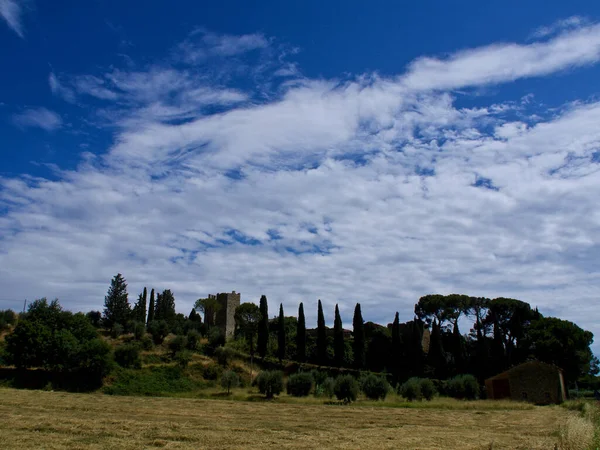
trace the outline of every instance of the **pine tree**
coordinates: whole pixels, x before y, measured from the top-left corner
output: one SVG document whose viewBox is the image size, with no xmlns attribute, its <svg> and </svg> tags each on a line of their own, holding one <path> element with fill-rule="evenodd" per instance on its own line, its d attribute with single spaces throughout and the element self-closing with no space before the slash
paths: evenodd
<svg viewBox="0 0 600 450">
<path fill-rule="evenodd" d="M 296 341 L 297 353 L 296 360 L 303 363 L 306 359 L 306 331 L 305 318 L 303 305 L 302 301 L 299 306 L 297 328 Z"/>
<path fill-rule="evenodd" d="M 130 318 L 131 314 L 131 309 L 128 301 L 127 286 L 126 281 L 119 272 L 112 280 L 110 287 L 105 298 L 104 321 L 105 326 L 111 329 L 117 324 L 124 326 Z"/>
<path fill-rule="evenodd" d="M 257 351 L 260 357 L 264 358 L 266 356 L 269 337 L 269 325 L 268 308 L 268 304 L 266 296 L 262 295 L 259 302 L 260 318 L 258 325 L 257 347 Z"/>
<path fill-rule="evenodd" d="M 150 300 L 148 308 L 147 320 L 147 324 L 149 324 L 154 320 L 155 312 L 155 296 L 154 289 L 152 289 L 151 292 L 150 296 Z"/>
<path fill-rule="evenodd" d="M 325 322 L 321 300 L 319 298 L 318 303 L 318 312 L 317 335 L 317 341 L 316 345 L 317 349 L 317 359 L 318 364 L 323 365 L 327 365 L 327 340 Z"/>
<path fill-rule="evenodd" d="M 353 338 L 354 364 L 355 368 L 361 370 L 365 365 L 365 337 L 364 322 L 362 316 L 360 303 L 357 303 L 355 308 L 353 320 Z"/>
<path fill-rule="evenodd" d="M 176 314 L 175 307 L 175 299 L 173 293 L 169 289 L 162 291 L 162 294 L 158 294 L 156 303 L 155 308 L 155 313 L 154 320 L 165 320 L 170 326 L 174 323 Z"/>
<path fill-rule="evenodd" d="M 282 304 L 280 304 L 279 316 L 278 321 L 278 350 L 277 354 L 280 361 L 282 361 L 285 357 L 286 347 L 285 324 L 284 313 Z"/>
<path fill-rule="evenodd" d="M 343 329 L 342 321 L 340 315 L 338 306 L 336 303 L 335 309 L 334 332 L 334 355 L 335 363 L 337 367 L 341 367 L 343 365 L 345 356 L 345 347 Z"/>
<path fill-rule="evenodd" d="M 391 353 L 393 375 L 396 382 L 401 379 L 402 373 L 403 344 L 402 339 L 400 332 L 399 313 L 396 311 L 394 320 L 392 326 L 392 355 Z"/>
</svg>

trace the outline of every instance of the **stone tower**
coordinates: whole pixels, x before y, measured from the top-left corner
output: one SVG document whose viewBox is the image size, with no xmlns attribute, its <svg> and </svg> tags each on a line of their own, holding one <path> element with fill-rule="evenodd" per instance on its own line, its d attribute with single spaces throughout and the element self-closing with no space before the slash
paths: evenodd
<svg viewBox="0 0 600 450">
<path fill-rule="evenodd" d="M 220 305 L 220 307 L 216 315 L 216 324 L 223 332 L 227 340 L 233 337 L 235 328 L 235 312 L 241 301 L 241 294 L 234 291 L 230 293 L 217 293 L 216 298 Z"/>
</svg>

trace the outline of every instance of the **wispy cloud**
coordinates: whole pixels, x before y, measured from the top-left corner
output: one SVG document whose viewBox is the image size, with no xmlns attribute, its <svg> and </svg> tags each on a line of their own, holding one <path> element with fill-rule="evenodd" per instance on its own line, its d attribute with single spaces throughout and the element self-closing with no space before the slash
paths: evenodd
<svg viewBox="0 0 600 450">
<path fill-rule="evenodd" d="M 63 85 L 55 74 L 51 72 L 48 80 L 50 89 L 53 94 L 58 96 L 69 102 L 74 102 L 76 97 L 75 92 L 71 89 Z"/>
<path fill-rule="evenodd" d="M 6 22 L 9 27 L 22 38 L 24 37 L 24 33 L 22 24 L 23 6 L 24 2 L 17 0 L 0 0 L 0 15 Z"/>
<path fill-rule="evenodd" d="M 361 301 L 369 320 L 389 321 L 397 309 L 407 320 L 419 295 L 435 292 L 522 298 L 592 329 L 600 317 L 593 307 L 599 287 L 598 219 L 593 213 L 599 195 L 600 103 L 583 101 L 552 110 L 545 109 L 526 91 L 507 101 L 482 97 L 478 108 L 460 107 L 452 91 L 459 88 L 501 83 L 532 76 L 542 76 L 596 62 L 600 39 L 598 25 L 586 25 L 543 42 L 500 44 L 455 53 L 445 58 L 418 58 L 405 72 L 389 78 L 365 73 L 343 81 L 301 78 L 284 83 L 278 75 L 293 75 L 297 68 L 277 59 L 264 74 L 273 87 L 268 97 L 252 71 L 219 59 L 216 65 L 162 61 L 136 70 L 121 68 L 88 75 L 62 76 L 53 89 L 59 93 L 63 84 L 83 101 L 103 110 L 115 132 L 114 143 L 100 156 L 83 155 L 80 167 L 60 173 L 60 179 L 0 178 L 0 233 L 0 285 L 8 286 L 7 294 L 60 296 L 71 308 L 97 308 L 113 274 L 125 270 L 132 293 L 149 284 L 175 290 L 180 309 L 187 309 L 198 296 L 224 289 L 241 290 L 245 299 L 255 300 L 263 293 L 290 309 L 320 297 L 330 310 L 339 302 L 344 318 L 350 318 L 353 302 Z M 117 99 L 80 94 L 81 79 L 116 94 Z M 263 53 L 251 60 L 249 53 L 242 67 L 266 66 Z M 235 82 L 243 75 L 247 91 L 238 90 Z"/>
<path fill-rule="evenodd" d="M 202 28 L 193 32 L 188 39 L 179 45 L 178 49 L 182 58 L 189 63 L 197 63 L 203 61 L 210 56 L 229 57 L 242 54 L 249 51 L 268 48 L 270 44 L 268 39 L 263 35 L 258 33 L 242 35 L 217 34 Z"/>
<path fill-rule="evenodd" d="M 61 127 L 63 122 L 61 118 L 58 114 L 43 107 L 33 109 L 29 109 L 13 116 L 13 123 L 18 126 L 23 128 L 32 127 L 38 127 L 48 131 L 52 131 Z"/>
<path fill-rule="evenodd" d="M 557 33 L 561 31 L 566 30 L 577 28 L 589 23 L 587 19 L 583 17 L 579 16 L 572 16 L 565 19 L 558 20 L 553 24 L 549 26 L 543 26 L 536 29 L 531 35 L 531 39 L 539 39 L 547 37 Z"/>
</svg>

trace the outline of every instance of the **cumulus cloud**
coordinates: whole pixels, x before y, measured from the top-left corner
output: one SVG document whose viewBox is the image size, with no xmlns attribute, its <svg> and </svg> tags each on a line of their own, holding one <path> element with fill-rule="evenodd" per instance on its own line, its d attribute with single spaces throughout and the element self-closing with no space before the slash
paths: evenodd
<svg viewBox="0 0 600 450">
<path fill-rule="evenodd" d="M 48 131 L 52 131 L 61 127 L 63 122 L 61 118 L 58 114 L 43 107 L 32 109 L 28 109 L 23 112 L 13 116 L 13 123 L 18 126 L 23 128 L 32 127 L 38 127 Z"/>
<path fill-rule="evenodd" d="M 22 38 L 24 37 L 23 25 L 22 24 L 23 6 L 24 2 L 19 0 L 0 0 L 0 15 L 11 29 L 18 35 Z"/>
<path fill-rule="evenodd" d="M 69 308 L 99 308 L 111 277 L 119 271 L 127 277 L 132 297 L 145 286 L 174 290 L 180 310 L 188 311 L 195 299 L 213 291 L 241 290 L 243 300 L 256 301 L 263 292 L 273 302 L 282 302 L 290 315 L 303 300 L 309 321 L 316 317 L 316 299 L 320 297 L 329 313 L 338 302 L 345 322 L 351 319 L 354 302 L 361 301 L 366 319 L 387 323 L 398 310 L 404 320 L 411 318 L 413 305 L 420 296 L 433 292 L 516 297 L 593 330 L 598 318 L 593 306 L 600 283 L 597 237 L 600 227 L 600 217 L 593 212 L 600 192 L 598 165 L 600 102 L 578 102 L 544 114 L 531 94 L 477 108 L 460 107 L 450 90 L 547 74 L 595 62 L 598 28 L 593 24 L 540 43 L 497 45 L 460 52 L 443 59 L 417 59 L 404 74 L 387 78 L 366 74 L 344 81 L 300 79 L 278 85 L 266 99 L 252 91 L 242 92 L 227 83 L 215 84 L 209 73 L 161 62 L 144 70 L 114 69 L 93 75 L 119 99 L 102 99 L 118 130 L 113 144 L 98 158 L 86 153 L 78 168 L 60 173 L 59 179 L 0 178 L 0 234 L 0 282 L 11 296 L 59 296 Z M 280 61 L 270 69 L 271 82 L 279 78 Z"/>
</svg>

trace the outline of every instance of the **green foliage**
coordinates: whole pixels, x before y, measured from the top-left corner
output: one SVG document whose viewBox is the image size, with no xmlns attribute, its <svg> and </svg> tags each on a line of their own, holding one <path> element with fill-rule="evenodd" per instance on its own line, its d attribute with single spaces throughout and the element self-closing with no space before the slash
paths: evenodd
<svg viewBox="0 0 600 450">
<path fill-rule="evenodd" d="M 208 356 L 212 356 L 217 348 L 225 345 L 225 337 L 221 329 L 217 327 L 214 327 L 209 329 L 208 336 L 208 344 L 204 348 L 204 353 Z"/>
<path fill-rule="evenodd" d="M 358 302 L 355 307 L 353 322 L 353 342 L 354 364 L 355 369 L 362 369 L 365 365 L 365 337 L 364 322 L 362 316 L 361 307 Z"/>
<path fill-rule="evenodd" d="M 246 302 L 236 308 L 234 316 L 236 325 L 238 329 L 247 339 L 250 345 L 250 351 L 252 355 L 254 351 L 253 341 L 254 343 L 254 337 L 259 327 L 259 322 L 261 318 L 261 314 L 259 308 L 255 304 Z"/>
<path fill-rule="evenodd" d="M 140 340 L 140 345 L 143 350 L 148 351 L 153 349 L 154 348 L 154 344 L 152 339 L 149 335 L 144 335 Z"/>
<path fill-rule="evenodd" d="M 350 403 L 356 400 L 358 396 L 359 390 L 359 385 L 357 381 L 353 376 L 349 375 L 341 375 L 336 378 L 334 388 L 334 393 L 337 399 L 346 403 Z"/>
<path fill-rule="evenodd" d="M 414 377 L 408 380 L 401 385 L 398 389 L 398 394 L 410 401 L 421 400 L 423 396 L 421 388 L 421 379 Z"/>
<path fill-rule="evenodd" d="M 115 361 L 122 367 L 126 368 L 139 369 L 141 368 L 141 364 L 140 351 L 138 346 L 134 344 L 126 344 L 119 346 L 115 349 L 114 356 Z"/>
<path fill-rule="evenodd" d="M 464 375 L 459 375 L 449 380 L 446 384 L 446 393 L 450 396 L 459 399 L 464 399 L 473 400 L 478 398 L 480 387 L 476 378 L 472 375 L 466 374 Z"/>
<path fill-rule="evenodd" d="M 319 391 L 318 396 L 322 396 L 326 397 L 330 399 L 335 395 L 335 379 L 331 377 L 327 377 L 319 386 Z"/>
<path fill-rule="evenodd" d="M 176 318 L 175 303 L 175 299 L 173 294 L 169 289 L 162 291 L 162 294 L 158 294 L 156 300 L 154 316 L 154 321 L 165 321 L 168 325 L 170 329 L 174 324 Z"/>
<path fill-rule="evenodd" d="M 186 368 L 191 360 L 192 358 L 192 352 L 184 348 L 176 353 L 175 354 L 173 358 L 178 365 L 182 368 Z"/>
<path fill-rule="evenodd" d="M 258 336 L 257 339 L 257 351 L 260 357 L 264 358 L 266 356 L 269 338 L 269 327 L 268 306 L 268 302 L 266 296 L 262 295 L 260 299 L 259 306 L 259 321 L 257 329 Z"/>
<path fill-rule="evenodd" d="M 9 309 L 7 310 L 0 310 L 0 331 L 3 331 L 16 324 L 17 320 L 17 316 L 15 312 Z"/>
<path fill-rule="evenodd" d="M 367 397 L 367 398 L 375 400 L 384 400 L 387 395 L 390 388 L 389 384 L 385 378 L 372 374 L 368 374 L 362 381 L 361 385 L 361 389 Z"/>
<path fill-rule="evenodd" d="M 432 381 L 432 380 L 425 378 L 427 379 L 421 379 L 420 382 L 421 392 L 424 399 L 428 401 L 432 400 L 433 398 L 437 393 L 436 387 Z"/>
<path fill-rule="evenodd" d="M 57 299 L 48 304 L 47 299 L 35 300 L 30 306 L 27 313 L 22 314 L 14 330 L 6 338 L 5 358 L 9 364 L 13 364 L 18 368 L 29 368 L 33 367 L 42 368 L 56 372 L 77 372 L 90 379 L 99 380 L 108 373 L 111 367 L 110 347 L 99 338 L 96 330 L 85 315 L 63 311 Z"/>
<path fill-rule="evenodd" d="M 114 323 L 111 328 L 110 332 L 111 338 L 116 339 L 121 336 L 124 332 L 124 327 L 119 323 Z"/>
<path fill-rule="evenodd" d="M 221 374 L 223 370 L 222 367 L 217 364 L 212 363 L 202 367 L 202 376 L 205 380 L 209 380 L 213 381 L 218 379 L 218 378 Z"/>
<path fill-rule="evenodd" d="M 337 303 L 335 307 L 334 332 L 334 362 L 337 367 L 341 367 L 343 365 L 345 357 L 345 346 L 344 339 L 343 326 Z"/>
<path fill-rule="evenodd" d="M 237 387 L 240 383 L 240 379 L 239 375 L 235 372 L 231 370 L 227 370 L 222 374 L 220 383 L 222 388 L 226 390 L 229 395 L 231 389 Z"/>
<path fill-rule="evenodd" d="M 103 321 L 106 328 L 112 329 L 117 323 L 123 325 L 130 319 L 131 313 L 131 309 L 128 301 L 127 286 L 126 281 L 121 274 L 118 274 L 112 279 L 110 287 L 105 298 Z"/>
<path fill-rule="evenodd" d="M 151 291 L 149 304 L 148 307 L 147 320 L 146 324 L 148 325 L 154 321 L 155 307 L 155 293 L 153 288 Z"/>
<path fill-rule="evenodd" d="M 283 389 L 283 373 L 280 371 L 263 371 L 258 374 L 256 381 L 260 393 L 264 394 L 267 399 L 271 399 L 276 395 L 280 394 Z"/>
<path fill-rule="evenodd" d="M 285 318 L 284 317 L 283 305 L 281 303 L 280 305 L 278 321 L 278 331 L 277 329 L 278 343 L 277 356 L 280 361 L 285 358 L 286 348 Z"/>
<path fill-rule="evenodd" d="M 117 371 L 115 380 L 108 386 L 104 387 L 104 393 L 112 395 L 132 395 L 155 396 L 161 396 L 193 391 L 195 389 L 202 388 L 206 385 L 194 381 L 187 377 L 179 366 L 165 366 L 163 365 L 139 370 L 125 369 L 121 369 Z"/>
<path fill-rule="evenodd" d="M 318 310 L 317 333 L 317 341 L 316 345 L 317 357 L 317 363 L 321 365 L 327 365 L 328 358 L 327 353 L 327 339 L 325 322 L 321 300 L 319 298 L 318 303 Z"/>
<path fill-rule="evenodd" d="M 132 319 L 137 322 L 146 323 L 147 307 L 147 290 L 145 286 L 143 292 L 139 294 L 138 299 L 132 310 Z"/>
<path fill-rule="evenodd" d="M 235 356 L 235 351 L 229 347 L 219 346 L 215 351 L 215 355 L 219 364 L 224 367 L 228 367 L 230 362 Z"/>
<path fill-rule="evenodd" d="M 186 349 L 188 344 L 187 339 L 185 336 L 178 335 L 169 340 L 167 345 L 170 351 L 173 356 L 178 352 L 182 351 L 182 350 Z"/>
<path fill-rule="evenodd" d="M 303 303 L 300 303 L 298 312 L 298 316 L 296 338 L 296 360 L 300 362 L 306 361 L 306 328 L 304 310 Z"/>
<path fill-rule="evenodd" d="M 201 336 L 199 332 L 194 329 L 192 329 L 187 332 L 186 338 L 187 336 L 187 349 L 193 351 L 195 351 L 199 349 Z"/>
<path fill-rule="evenodd" d="M 216 297 L 211 297 L 207 298 L 199 299 L 195 302 L 194 309 L 201 311 L 204 315 L 204 321 L 206 325 L 208 330 L 209 330 L 214 326 L 216 318 L 217 312 L 221 309 L 221 305 Z"/>
<path fill-rule="evenodd" d="M 155 345 L 161 345 L 169 332 L 169 327 L 166 321 L 160 320 L 156 320 L 148 323 L 148 332 L 152 337 L 152 339 Z"/>
<path fill-rule="evenodd" d="M 101 324 L 102 317 L 102 313 L 99 311 L 89 311 L 86 315 L 86 316 L 90 321 L 95 328 L 100 328 Z"/>
<path fill-rule="evenodd" d="M 310 372 L 301 372 L 292 375 L 288 378 L 287 387 L 287 393 L 293 396 L 298 397 L 308 396 L 313 386 L 314 381 L 312 376 Z"/>
<path fill-rule="evenodd" d="M 144 323 L 145 322 L 135 322 L 133 326 L 133 330 L 134 338 L 139 341 L 140 340 L 145 336 L 146 331 L 146 327 Z"/>
</svg>

